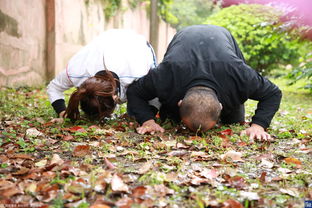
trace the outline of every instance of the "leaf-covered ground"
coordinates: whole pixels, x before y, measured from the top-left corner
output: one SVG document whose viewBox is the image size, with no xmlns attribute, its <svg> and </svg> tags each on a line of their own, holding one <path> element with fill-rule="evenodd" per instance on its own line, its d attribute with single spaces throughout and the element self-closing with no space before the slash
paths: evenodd
<svg viewBox="0 0 312 208">
<path fill-rule="evenodd" d="M 91 207 L 95 208 L 118 207 L 223 207 L 231 208 L 248 207 L 304 207 L 304 201 L 312 198 L 312 96 L 294 88 L 283 87 L 283 99 L 280 110 L 275 117 L 269 130 L 270 134 L 275 137 L 275 141 L 270 143 L 251 141 L 246 137 L 240 137 L 239 132 L 247 126 L 234 125 L 221 126 L 203 134 L 197 135 L 190 132 L 182 126 L 174 126 L 169 122 L 162 124 L 166 129 L 166 134 L 148 135 L 138 135 L 135 131 L 136 123 L 123 114 L 124 106 L 119 109 L 120 118 L 108 120 L 103 124 L 94 121 L 82 120 L 73 124 L 71 122 L 59 123 L 47 99 L 44 89 L 13 89 L 1 88 L 0 99 L 0 204 L 5 207 Z M 248 101 L 247 106 L 247 121 L 250 120 L 257 102 Z M 279 85 L 285 86 L 285 81 L 275 80 Z"/>
</svg>

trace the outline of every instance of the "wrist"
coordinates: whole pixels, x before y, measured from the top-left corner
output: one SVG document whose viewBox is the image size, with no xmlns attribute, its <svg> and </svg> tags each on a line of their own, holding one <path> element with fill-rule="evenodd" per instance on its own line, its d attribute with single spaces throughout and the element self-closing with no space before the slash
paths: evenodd
<svg viewBox="0 0 312 208">
<path fill-rule="evenodd" d="M 144 122 L 143 122 L 142 126 L 145 125 L 155 124 L 155 120 L 153 119 L 149 119 L 151 120 L 148 120 Z"/>
<path fill-rule="evenodd" d="M 251 127 L 256 128 L 260 130 L 263 130 L 264 132 L 264 128 L 258 124 L 253 123 L 252 122 Z"/>
</svg>

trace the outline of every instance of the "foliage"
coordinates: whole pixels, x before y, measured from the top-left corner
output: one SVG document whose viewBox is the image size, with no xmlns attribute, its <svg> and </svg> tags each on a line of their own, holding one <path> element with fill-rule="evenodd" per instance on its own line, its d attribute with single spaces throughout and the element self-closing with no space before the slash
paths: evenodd
<svg viewBox="0 0 312 208">
<path fill-rule="evenodd" d="M 290 73 L 289 72 L 288 78 L 292 80 L 289 84 L 292 85 L 299 81 L 300 80 L 304 80 L 308 82 L 304 87 L 305 89 L 309 89 L 311 93 L 312 91 L 312 52 L 308 54 L 306 59 L 308 60 L 307 62 L 297 67 Z"/>
<path fill-rule="evenodd" d="M 103 9 L 105 16 L 106 19 L 108 19 L 113 16 L 115 16 L 117 12 L 121 7 L 121 0 L 101 0 L 103 5 L 104 5 L 104 9 Z"/>
<path fill-rule="evenodd" d="M 202 24 L 207 18 L 209 16 L 215 12 L 219 9 L 219 5 L 222 1 L 215 1 L 217 2 L 212 1 L 200 0 L 159 0 L 160 2 L 159 6 L 160 16 L 167 22 L 176 29 L 180 29 L 186 26 L 197 24 Z"/>
<path fill-rule="evenodd" d="M 244 55 L 247 63 L 257 70 L 267 73 L 279 64 L 297 64 L 299 59 L 302 55 L 303 47 L 305 42 L 301 40 L 299 35 L 300 29 L 296 29 L 288 28 L 287 24 L 282 23 L 280 20 L 282 13 L 274 8 L 269 6 L 250 4 L 248 5 L 243 4 L 239 5 L 233 6 L 224 9 L 208 18 L 206 22 L 208 24 L 213 24 L 225 27 L 232 33 Z"/>
<path fill-rule="evenodd" d="M 116 13 L 120 10 L 122 5 L 122 1 L 120 0 L 99 0 L 101 3 L 103 7 L 103 12 L 106 19 L 108 20 L 112 17 L 116 15 Z M 90 0 L 86 0 L 84 1 L 86 6 L 89 6 L 90 2 Z M 137 1 L 135 0 L 134 0 L 132 1 Z"/>
</svg>

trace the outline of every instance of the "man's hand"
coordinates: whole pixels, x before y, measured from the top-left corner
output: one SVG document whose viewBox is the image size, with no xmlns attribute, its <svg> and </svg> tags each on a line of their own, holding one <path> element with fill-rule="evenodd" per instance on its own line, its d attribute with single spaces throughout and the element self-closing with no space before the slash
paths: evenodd
<svg viewBox="0 0 312 208">
<path fill-rule="evenodd" d="M 143 123 L 142 126 L 138 127 L 137 130 L 138 133 L 141 134 L 149 133 L 154 134 L 155 132 L 159 132 L 163 133 L 164 131 L 165 130 L 152 119 L 150 120 L 148 120 Z"/>
<path fill-rule="evenodd" d="M 251 127 L 247 128 L 247 129 L 242 131 L 241 134 L 241 136 L 245 134 L 251 139 L 251 140 L 256 139 L 260 141 L 271 141 L 273 140 L 270 135 L 266 132 L 262 126 L 256 124 L 252 124 Z"/>
</svg>

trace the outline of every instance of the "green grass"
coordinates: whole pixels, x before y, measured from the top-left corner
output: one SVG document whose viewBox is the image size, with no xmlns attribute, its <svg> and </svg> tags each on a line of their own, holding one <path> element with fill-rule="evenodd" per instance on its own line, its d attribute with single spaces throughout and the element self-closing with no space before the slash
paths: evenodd
<svg viewBox="0 0 312 208">
<path fill-rule="evenodd" d="M 282 79 L 272 80 L 283 90 L 283 97 L 280 109 L 276 114 L 268 131 L 276 140 L 271 143 L 251 142 L 246 136 L 240 137 L 239 132 L 248 126 L 235 125 L 221 126 L 198 136 L 179 126 L 172 126 L 169 122 L 165 123 L 166 133 L 154 135 L 138 135 L 135 131 L 136 123 L 126 116 L 111 119 L 103 124 L 85 119 L 74 124 L 68 121 L 60 124 L 50 122 L 55 116 L 44 89 L 25 88 L 13 89 L 2 88 L 0 92 L 0 160 L 0 202 L 11 205 L 15 202 L 28 204 L 32 202 L 36 205 L 48 205 L 52 207 L 89 207 L 97 201 L 112 207 L 117 207 L 126 204 L 133 207 L 221 207 L 233 200 L 245 207 L 303 207 L 304 200 L 312 198 L 312 168 L 311 164 L 312 144 L 312 95 L 300 88 L 302 82 L 290 87 L 286 85 L 287 81 Z M 231 158 L 221 159 L 222 155 L 231 150 L 241 153 L 243 161 L 235 162 Z M 250 120 L 256 107 L 256 101 L 247 101 L 246 106 L 246 120 Z M 112 181 L 117 182 L 116 173 L 123 183 L 116 190 Z M 43 134 L 36 136 L 25 133 L 34 128 Z M 234 135 L 221 136 L 220 131 L 231 129 Z M 56 154 L 62 159 L 53 165 L 49 163 Z M 80 125 L 85 131 L 74 131 L 69 128 Z M 117 116 L 125 113 L 125 105 L 118 109 Z M 76 147 L 80 145 L 82 156 L 77 155 Z M 128 191 L 120 190 L 126 186 Z M 88 128 L 95 125 L 98 127 Z"/>
</svg>

